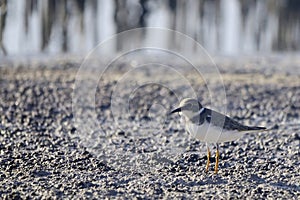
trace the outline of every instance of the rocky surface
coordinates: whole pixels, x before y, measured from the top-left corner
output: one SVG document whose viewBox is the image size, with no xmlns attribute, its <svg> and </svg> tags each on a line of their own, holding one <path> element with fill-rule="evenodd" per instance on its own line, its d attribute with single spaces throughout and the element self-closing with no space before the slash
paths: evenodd
<svg viewBox="0 0 300 200">
<path fill-rule="evenodd" d="M 213 174 L 214 159 L 211 160 L 211 170 L 208 174 L 204 172 L 206 160 L 206 145 L 190 137 L 185 131 L 178 115 L 168 116 L 167 112 L 177 104 L 180 98 L 189 95 L 188 89 L 184 82 L 164 71 L 156 70 L 155 65 L 149 70 L 131 71 L 128 79 L 123 75 L 128 73 L 125 63 L 115 67 L 101 77 L 97 85 L 91 85 L 80 91 L 87 91 L 95 88 L 95 107 L 83 103 L 78 107 L 74 106 L 74 89 L 79 88 L 75 83 L 79 62 L 57 62 L 49 64 L 29 63 L 12 67 L 7 63 L 0 68 L 0 199 L 14 199 L 30 197 L 37 198 L 99 198 L 110 197 L 131 198 L 135 197 L 148 198 L 215 198 L 219 199 L 238 198 L 277 198 L 298 199 L 300 195 L 300 84 L 299 65 L 288 65 L 285 72 L 269 65 L 267 60 L 264 64 L 258 63 L 255 68 L 248 67 L 247 63 L 240 67 L 235 66 L 233 61 L 225 63 L 221 70 L 222 82 L 213 73 L 206 83 L 188 68 L 181 70 L 181 75 L 186 78 L 204 105 L 218 108 L 222 105 L 226 105 L 227 114 L 248 125 L 259 125 L 266 126 L 272 130 L 264 133 L 247 134 L 237 141 L 220 144 L 221 155 L 219 175 Z M 226 101 L 218 96 L 212 100 L 208 97 L 211 93 L 226 94 Z M 90 80 L 94 73 L 88 72 L 84 75 L 79 74 L 84 82 Z M 93 97 L 79 95 L 79 100 L 88 101 Z M 134 85 L 138 80 L 143 80 L 140 84 Z M 96 119 L 96 126 L 91 123 Z M 79 118 L 80 123 L 74 119 Z"/>
</svg>

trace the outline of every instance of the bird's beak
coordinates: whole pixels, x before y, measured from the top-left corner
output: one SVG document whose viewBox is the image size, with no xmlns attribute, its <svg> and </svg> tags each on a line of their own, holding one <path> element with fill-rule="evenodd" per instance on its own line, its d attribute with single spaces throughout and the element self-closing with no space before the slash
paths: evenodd
<svg viewBox="0 0 300 200">
<path fill-rule="evenodd" d="M 181 112 L 181 107 L 177 108 L 171 111 L 169 114 L 172 114 L 177 112 Z"/>
</svg>

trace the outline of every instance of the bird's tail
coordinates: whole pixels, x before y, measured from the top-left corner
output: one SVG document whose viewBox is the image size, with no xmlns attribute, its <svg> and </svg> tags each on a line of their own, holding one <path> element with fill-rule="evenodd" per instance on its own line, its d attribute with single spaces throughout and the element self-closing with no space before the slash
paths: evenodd
<svg viewBox="0 0 300 200">
<path fill-rule="evenodd" d="M 249 131 L 254 130 L 266 130 L 266 127 L 248 127 L 248 130 L 251 130 Z"/>
<path fill-rule="evenodd" d="M 252 133 L 251 132 L 255 133 L 253 132 L 262 132 L 271 131 L 272 129 L 273 128 L 259 127 L 248 127 L 248 130 L 244 132 Z"/>
</svg>

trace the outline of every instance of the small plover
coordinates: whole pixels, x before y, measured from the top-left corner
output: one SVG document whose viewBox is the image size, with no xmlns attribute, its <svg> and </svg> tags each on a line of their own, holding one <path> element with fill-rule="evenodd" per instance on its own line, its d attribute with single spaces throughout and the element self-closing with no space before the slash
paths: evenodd
<svg viewBox="0 0 300 200">
<path fill-rule="evenodd" d="M 218 143 L 223 142 L 233 141 L 241 137 L 244 133 L 261 131 L 267 128 L 263 127 L 252 127 L 243 125 L 231 118 L 222 114 L 207 108 L 203 107 L 199 101 L 195 99 L 188 98 L 181 100 L 179 107 L 173 110 L 172 110 L 170 114 L 179 112 L 178 113 L 182 114 L 185 120 L 186 124 L 186 128 L 187 132 L 197 139 L 201 141 L 206 142 L 207 150 L 207 154 L 206 173 L 209 168 L 211 154 L 209 148 L 208 143 L 212 143 L 216 144 L 217 150 L 216 148 L 215 167 L 214 172 L 218 174 L 219 152 L 219 148 Z"/>
</svg>

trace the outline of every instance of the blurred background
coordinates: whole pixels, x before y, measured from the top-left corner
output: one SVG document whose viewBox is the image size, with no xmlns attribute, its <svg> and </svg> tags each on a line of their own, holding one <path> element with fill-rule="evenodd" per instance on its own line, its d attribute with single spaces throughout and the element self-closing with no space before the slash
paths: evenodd
<svg viewBox="0 0 300 200">
<path fill-rule="evenodd" d="M 140 27 L 161 27 L 179 31 L 195 39 L 209 51 L 209 53 L 223 55 L 232 55 L 283 52 L 294 52 L 300 50 L 300 1 L 296 0 L 255 0 L 147 0 L 0 0 L 0 57 L 7 55 L 19 55 L 60 54 L 64 53 L 71 54 L 77 54 L 86 53 L 102 41 L 117 33 L 127 30 Z M 168 40 L 169 35 L 159 36 L 162 41 L 172 43 L 172 40 Z M 118 41 L 112 49 L 116 52 L 124 41 Z M 147 33 L 143 36 L 147 38 Z"/>
</svg>

